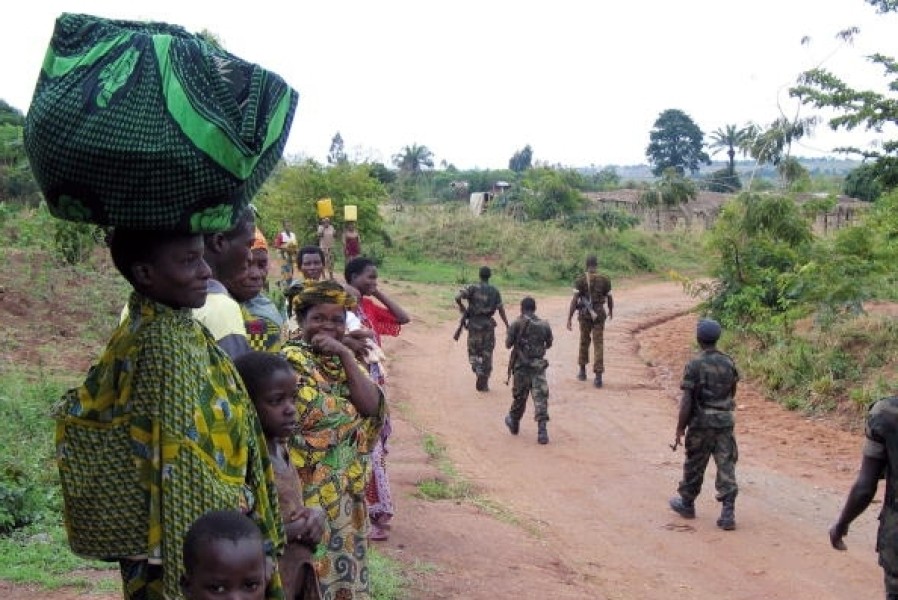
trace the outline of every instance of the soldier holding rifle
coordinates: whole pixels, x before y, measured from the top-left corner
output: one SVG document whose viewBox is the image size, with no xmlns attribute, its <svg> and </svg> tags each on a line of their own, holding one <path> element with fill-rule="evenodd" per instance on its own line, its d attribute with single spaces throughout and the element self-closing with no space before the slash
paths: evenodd
<svg viewBox="0 0 898 600">
<path fill-rule="evenodd" d="M 547 444 L 548 401 L 549 391 L 545 373 L 549 362 L 545 358 L 546 350 L 552 346 L 553 338 L 551 328 L 547 322 L 537 317 L 535 299 L 526 296 L 521 302 L 521 314 L 508 329 L 506 337 L 506 347 L 513 349 L 509 362 L 509 374 L 514 377 L 512 390 L 513 402 L 504 422 L 512 435 L 518 435 L 520 421 L 526 409 L 527 397 L 532 394 L 538 431 L 537 440 L 539 444 Z"/>
<path fill-rule="evenodd" d="M 480 282 L 463 288 L 457 295 L 455 300 L 462 314 L 467 316 L 467 327 L 468 331 L 467 346 L 469 361 L 474 372 L 477 377 L 476 384 L 477 391 L 489 391 L 488 381 L 492 371 L 492 356 L 495 345 L 495 336 L 494 329 L 496 325 L 493 315 L 498 312 L 507 329 L 509 325 L 502 302 L 501 295 L 497 288 L 489 283 L 491 272 L 490 267 L 482 266 L 479 272 Z M 463 304 L 463 300 L 467 301 L 467 307 Z"/>
</svg>

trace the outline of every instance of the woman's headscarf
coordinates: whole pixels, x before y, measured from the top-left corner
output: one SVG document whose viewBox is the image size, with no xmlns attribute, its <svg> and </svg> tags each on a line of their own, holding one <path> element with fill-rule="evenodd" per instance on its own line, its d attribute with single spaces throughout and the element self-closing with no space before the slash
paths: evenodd
<svg viewBox="0 0 898 600">
<path fill-rule="evenodd" d="M 299 292 L 293 297 L 292 304 L 294 314 L 299 314 L 309 307 L 324 304 L 337 304 L 348 310 L 355 310 L 357 303 L 355 297 L 347 293 L 342 285 L 332 280 L 324 280 L 322 281 L 307 281 Z"/>
<path fill-rule="evenodd" d="M 261 230 L 257 227 L 255 230 L 255 233 L 251 248 L 251 250 L 261 250 L 268 251 L 268 247 L 267 242 Z"/>
</svg>

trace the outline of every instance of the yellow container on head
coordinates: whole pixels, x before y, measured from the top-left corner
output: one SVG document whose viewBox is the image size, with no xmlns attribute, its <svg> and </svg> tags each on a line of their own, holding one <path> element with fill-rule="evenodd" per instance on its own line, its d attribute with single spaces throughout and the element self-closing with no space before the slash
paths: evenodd
<svg viewBox="0 0 898 600">
<path fill-rule="evenodd" d="M 332 201 L 330 198 L 322 198 L 317 201 L 317 214 L 319 219 L 330 218 L 334 216 L 334 211 Z"/>
<path fill-rule="evenodd" d="M 344 205 L 344 221 L 357 221 L 357 205 Z"/>
</svg>

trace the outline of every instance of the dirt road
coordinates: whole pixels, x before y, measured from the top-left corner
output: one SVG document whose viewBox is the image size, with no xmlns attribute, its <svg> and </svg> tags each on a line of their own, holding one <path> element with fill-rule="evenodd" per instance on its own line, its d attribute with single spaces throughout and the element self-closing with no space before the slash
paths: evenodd
<svg viewBox="0 0 898 600">
<path fill-rule="evenodd" d="M 848 538 L 849 552 L 831 551 L 826 533 L 854 476 L 862 436 L 782 410 L 743 385 L 738 396 L 739 484 L 736 532 L 722 532 L 714 526 L 720 506 L 713 498 L 713 466 L 697 505 L 698 519 L 686 522 L 666 507 L 681 472 L 682 450 L 674 455 L 667 445 L 673 438 L 678 383 L 694 331 L 695 316 L 685 314 L 694 303 L 673 284 L 642 284 L 615 290 L 615 315 L 606 328 L 606 384 L 600 391 L 575 379 L 577 334 L 564 329 L 568 297 L 538 300 L 538 313 L 552 324 L 557 342 L 549 353 L 550 445 L 536 445 L 536 426 L 529 411 L 516 438 L 501 423 L 510 403 L 510 389 L 503 384 L 507 352 L 497 351 L 498 363 L 489 393 L 476 393 L 463 344 L 451 341 L 452 323 L 415 322 L 390 344 L 392 397 L 406 417 L 398 432 L 392 458 L 396 481 L 403 488 L 393 538 L 384 546 L 389 553 L 407 553 L 436 566 L 438 573 L 425 576 L 415 598 L 610 598 L 856 599 L 881 597 L 882 584 L 874 550 L 876 505 L 857 521 Z M 442 439 L 458 471 L 521 521 L 513 526 L 482 516 L 467 505 L 442 504 L 434 508 L 406 499 L 418 471 L 408 421 Z M 517 314 L 516 298 L 506 301 L 510 314 Z"/>
<path fill-rule="evenodd" d="M 490 393 L 476 393 L 463 342 L 453 343 L 449 308 L 437 310 L 426 303 L 433 296 L 409 286 L 384 284 L 414 316 L 399 338 L 385 342 L 390 359 L 389 392 L 396 426 L 388 462 L 398 509 L 390 541 L 377 543 L 380 551 L 411 566 L 409 598 L 622 599 L 849 599 L 882 597 L 882 582 L 874 551 L 877 505 L 860 518 L 847 538 L 848 552 L 831 551 L 825 532 L 838 511 L 858 464 L 861 436 L 783 410 L 754 393 L 747 382 L 740 387 L 737 435 L 740 449 L 737 531 L 724 533 L 714 526 L 720 506 L 713 499 L 713 465 L 693 521 L 681 519 L 666 507 L 681 473 L 682 450 L 674 455 L 667 445 L 672 439 L 680 373 L 689 353 L 696 318 L 686 313 L 694 303 L 673 284 L 634 284 L 615 289 L 615 318 L 607 324 L 605 388 L 598 390 L 576 379 L 576 333 L 564 330 L 568 297 L 538 298 L 538 313 L 552 324 L 557 342 L 549 353 L 550 445 L 537 446 L 531 406 L 516 438 L 501 423 L 510 403 L 510 389 L 503 384 L 507 353 L 499 349 Z M 480 495 L 476 501 L 427 502 L 414 497 L 417 481 L 441 475 L 422 449 L 425 433 L 441 441 L 460 476 L 473 483 Z M 9 600 L 68 600 L 79 596 L 70 592 L 37 592 L 0 584 L 0 596 Z M 517 315 L 518 296 L 506 297 L 509 315 Z"/>
</svg>

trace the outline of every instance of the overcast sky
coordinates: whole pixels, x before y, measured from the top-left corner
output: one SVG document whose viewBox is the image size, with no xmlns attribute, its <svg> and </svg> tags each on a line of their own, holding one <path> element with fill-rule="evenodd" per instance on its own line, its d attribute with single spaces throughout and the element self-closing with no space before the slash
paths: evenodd
<svg viewBox="0 0 898 600">
<path fill-rule="evenodd" d="M 193 32 L 206 28 L 218 35 L 229 51 L 281 74 L 301 94 L 286 153 L 324 161 L 334 134 L 340 131 L 351 159 L 389 161 L 407 144 L 427 145 L 437 159 L 462 168 L 505 168 L 514 152 L 530 144 L 536 161 L 570 166 L 643 164 L 653 122 L 664 109 L 677 108 L 687 113 L 706 134 L 728 124 L 769 123 L 783 111 L 794 118 L 797 108 L 786 92 L 801 71 L 822 64 L 857 85 L 882 90 L 886 79 L 862 58 L 876 51 L 898 57 L 898 16 L 878 14 L 862 0 L 753 0 L 646 0 L 639 2 L 596 0 L 452 0 L 354 0 L 219 2 L 153 0 L 34 0 L 17 2 L 13 17 L 0 22 L 0 98 L 26 112 L 56 17 L 63 12 L 80 12 L 113 18 L 150 19 L 178 24 Z M 866 144 L 872 133 L 834 134 L 821 125 L 814 136 L 792 150 L 798 156 L 828 156 L 834 146 Z M 835 34 L 852 25 L 862 29 L 853 46 L 837 43 Z"/>
</svg>

